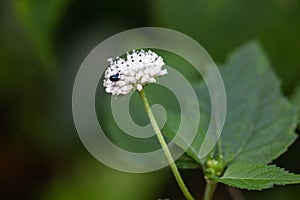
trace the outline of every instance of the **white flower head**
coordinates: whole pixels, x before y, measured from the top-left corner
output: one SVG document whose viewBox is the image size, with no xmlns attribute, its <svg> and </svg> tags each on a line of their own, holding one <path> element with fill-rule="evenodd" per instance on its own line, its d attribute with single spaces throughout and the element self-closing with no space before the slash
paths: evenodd
<svg viewBox="0 0 300 200">
<path fill-rule="evenodd" d="M 162 68 L 164 65 L 163 59 L 154 52 L 150 51 L 145 52 L 144 50 L 136 51 L 134 50 L 130 53 L 127 52 L 126 59 L 118 57 L 115 59 L 111 58 L 107 60 L 111 63 L 105 72 L 103 84 L 107 93 L 112 93 L 112 95 L 121 95 L 127 94 L 135 90 L 141 91 L 143 88 L 143 86 L 149 83 L 155 83 L 157 78 L 167 74 L 167 70 Z"/>
</svg>

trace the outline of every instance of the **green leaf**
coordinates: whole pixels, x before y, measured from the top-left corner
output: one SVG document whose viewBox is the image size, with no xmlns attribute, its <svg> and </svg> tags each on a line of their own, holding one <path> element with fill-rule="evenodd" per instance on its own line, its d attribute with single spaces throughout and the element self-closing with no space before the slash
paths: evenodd
<svg viewBox="0 0 300 200">
<path fill-rule="evenodd" d="M 254 42 L 250 42 L 233 52 L 220 70 L 225 86 L 227 98 L 227 108 L 226 119 L 221 136 L 222 142 L 222 152 L 223 156 L 227 162 L 256 162 L 269 163 L 284 153 L 297 137 L 294 131 L 297 123 L 297 114 L 296 110 L 286 98 L 284 98 L 280 90 L 280 81 L 272 69 L 271 65 L 267 57 L 258 43 Z M 200 105 L 201 111 L 201 116 L 210 116 L 210 97 L 205 87 L 204 83 L 198 84 L 198 92 L 201 96 Z M 207 123 L 200 126 L 208 127 L 208 121 Z"/>
<path fill-rule="evenodd" d="M 189 118 L 183 119 L 181 119 L 181 117 L 179 113 L 169 112 L 168 115 L 169 122 L 167 123 L 166 124 L 163 130 L 163 134 L 171 141 L 176 134 L 178 129 L 178 125 L 180 121 L 181 120 L 186 120 L 184 121 L 190 125 L 188 126 L 192 129 L 197 130 L 197 127 L 194 127 L 194 124 L 190 123 Z M 205 135 L 204 136 L 205 132 L 200 128 L 199 128 L 196 136 L 189 148 L 187 148 L 186 152 L 186 153 L 198 163 L 203 164 L 198 157 L 198 153 Z M 183 149 L 186 149 L 186 148 L 188 144 L 185 137 L 178 137 L 176 141 L 174 141 L 177 145 Z M 182 163 L 186 162 L 191 162 L 186 160 L 185 161 L 184 157 L 180 157 L 177 161 L 179 164 L 180 162 L 182 166 L 183 165 Z M 185 167 L 184 166 L 185 169 L 190 168 L 187 166 L 190 166 L 189 163 L 187 163 Z M 191 169 L 195 168 L 193 167 L 195 166 L 191 166 Z"/>
<path fill-rule="evenodd" d="M 298 85 L 298 86 L 295 90 L 292 96 L 291 97 L 291 101 L 293 105 L 297 107 L 298 111 L 298 125 L 296 131 L 298 133 L 300 133 L 300 118 L 299 120 L 300 116 L 300 85 Z"/>
<path fill-rule="evenodd" d="M 221 72 L 225 83 L 228 104 L 226 120 L 222 135 L 221 134 L 224 158 L 228 161 L 238 162 L 237 161 L 269 163 L 284 153 L 297 137 L 294 131 L 297 123 L 297 114 L 296 110 L 282 94 L 280 90 L 279 79 L 273 71 L 270 62 L 260 46 L 256 42 L 252 42 L 233 52 Z"/>
<path fill-rule="evenodd" d="M 180 158 L 175 161 L 175 163 L 178 168 L 185 169 L 196 169 L 200 167 L 200 164 L 197 162 L 191 157 L 187 154 L 183 154 Z"/>
<path fill-rule="evenodd" d="M 297 137 L 294 131 L 297 123 L 297 113 L 295 108 L 283 96 L 280 90 L 280 83 L 278 78 L 272 69 L 269 60 L 258 43 L 254 42 L 250 42 L 232 53 L 228 60 L 220 70 L 225 86 L 227 98 L 227 110 L 225 123 L 221 137 L 222 141 L 222 153 L 226 162 L 254 162 L 269 163 L 285 152 L 290 145 L 294 142 Z M 194 85 L 195 90 L 199 98 L 199 102 L 201 114 L 199 132 L 190 148 L 186 152 L 200 164 L 198 153 L 202 144 L 203 138 L 209 123 L 211 109 L 210 100 L 210 96 L 207 90 L 205 83 L 201 82 Z M 168 138 L 171 138 L 176 131 L 171 129 L 174 125 L 168 123 L 169 129 L 165 133 Z M 180 140 L 177 145 L 181 147 L 185 147 Z"/>
<path fill-rule="evenodd" d="M 291 97 L 291 101 L 298 109 L 300 112 L 300 85 L 298 85 L 294 91 L 294 92 Z"/>
<path fill-rule="evenodd" d="M 300 183 L 300 175 L 290 173 L 281 168 L 277 167 L 273 165 L 268 165 L 256 163 L 235 163 L 237 164 L 230 165 L 227 169 L 222 177 L 215 177 L 214 180 L 231 186 L 243 189 L 256 190 L 271 188 L 275 185 L 297 184 Z"/>
</svg>

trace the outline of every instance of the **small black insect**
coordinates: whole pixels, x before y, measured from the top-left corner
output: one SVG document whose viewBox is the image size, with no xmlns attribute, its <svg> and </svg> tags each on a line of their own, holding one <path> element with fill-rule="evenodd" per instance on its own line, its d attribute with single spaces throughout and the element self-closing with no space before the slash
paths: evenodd
<svg viewBox="0 0 300 200">
<path fill-rule="evenodd" d="M 110 76 L 109 80 L 110 78 L 110 81 L 116 82 L 116 81 L 120 80 L 119 73 L 118 73 L 116 74 L 115 74 L 111 76 Z"/>
</svg>

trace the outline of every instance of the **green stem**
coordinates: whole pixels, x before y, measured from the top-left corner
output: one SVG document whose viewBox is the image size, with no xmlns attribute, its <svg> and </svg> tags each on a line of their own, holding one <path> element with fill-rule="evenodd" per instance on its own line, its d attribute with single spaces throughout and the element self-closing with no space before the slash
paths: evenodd
<svg viewBox="0 0 300 200">
<path fill-rule="evenodd" d="M 207 180 L 206 183 L 207 183 L 205 189 L 203 200 L 212 200 L 212 198 L 214 194 L 215 190 L 217 186 L 217 182 L 209 180 Z"/>
<path fill-rule="evenodd" d="M 153 114 L 146 96 L 144 90 L 142 89 L 139 93 L 141 98 L 143 102 L 147 113 L 149 118 L 157 137 L 160 144 L 161 145 L 166 157 L 167 157 L 170 167 L 177 182 L 180 188 L 187 200 L 194 200 L 193 196 L 191 195 L 184 182 L 178 170 L 166 143 L 155 119 Z"/>
</svg>

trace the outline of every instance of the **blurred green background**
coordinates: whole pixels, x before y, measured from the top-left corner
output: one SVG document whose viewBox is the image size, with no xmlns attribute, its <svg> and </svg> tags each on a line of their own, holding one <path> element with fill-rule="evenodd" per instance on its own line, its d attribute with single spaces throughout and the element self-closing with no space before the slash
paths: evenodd
<svg viewBox="0 0 300 200">
<path fill-rule="evenodd" d="M 71 95 L 74 78 L 81 63 L 90 50 L 109 36 L 128 29 L 145 26 L 159 26 L 173 29 L 186 34 L 197 40 L 208 52 L 216 62 L 222 63 L 230 51 L 248 41 L 257 39 L 270 57 L 275 70 L 282 80 L 282 88 L 285 95 L 292 97 L 294 91 L 300 83 L 300 0 L 238 0 L 192 0 L 188 1 L 172 0 L 125 1 L 67 0 L 1 0 L 0 5 L 0 131 L 0 199 L 70 199 L 147 200 L 169 197 L 173 199 L 183 199 L 169 169 L 145 174 L 128 174 L 115 171 L 101 164 L 88 153 L 80 141 L 73 123 L 71 107 Z M 242 192 L 247 199 L 298 199 L 300 186 L 296 185 L 258 192 Z M 290 150 L 275 162 L 293 172 L 300 173 L 300 163 L 299 159 L 300 142 L 297 141 Z M 202 196 L 204 183 L 200 169 L 183 171 L 183 175 L 195 196 Z M 226 187 L 220 185 L 214 199 L 233 199 Z"/>
</svg>

